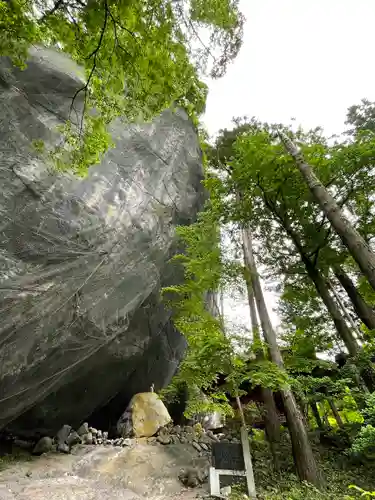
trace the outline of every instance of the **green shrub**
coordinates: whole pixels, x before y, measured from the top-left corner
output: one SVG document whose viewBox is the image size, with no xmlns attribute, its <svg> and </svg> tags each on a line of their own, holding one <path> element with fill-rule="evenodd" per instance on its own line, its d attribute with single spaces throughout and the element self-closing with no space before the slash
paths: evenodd
<svg viewBox="0 0 375 500">
<path fill-rule="evenodd" d="M 375 496 L 375 491 L 369 492 L 371 491 L 366 491 L 359 487 L 354 485 L 350 485 L 349 488 L 354 490 L 360 493 L 360 497 L 365 499 L 374 498 Z"/>
<path fill-rule="evenodd" d="M 375 458 L 375 427 L 369 424 L 369 425 L 362 426 L 357 436 L 354 440 L 351 449 L 351 453 L 358 456 L 360 454 L 365 456 L 368 458 Z"/>
<path fill-rule="evenodd" d="M 365 406 L 361 411 L 361 413 L 364 419 L 365 424 L 375 426 L 375 392 L 372 393 L 366 396 L 365 401 Z"/>
</svg>

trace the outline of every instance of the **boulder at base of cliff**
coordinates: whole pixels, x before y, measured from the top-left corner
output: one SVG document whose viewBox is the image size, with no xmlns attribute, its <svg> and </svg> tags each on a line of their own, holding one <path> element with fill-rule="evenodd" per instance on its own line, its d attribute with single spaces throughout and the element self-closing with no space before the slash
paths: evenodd
<svg viewBox="0 0 375 500">
<path fill-rule="evenodd" d="M 156 393 L 153 392 L 137 393 L 132 399 L 130 403 L 118 422 L 117 427 L 118 432 L 124 437 L 131 435 L 138 437 L 150 437 L 156 434 L 158 430 L 171 422 L 171 418 L 165 405 Z"/>
</svg>

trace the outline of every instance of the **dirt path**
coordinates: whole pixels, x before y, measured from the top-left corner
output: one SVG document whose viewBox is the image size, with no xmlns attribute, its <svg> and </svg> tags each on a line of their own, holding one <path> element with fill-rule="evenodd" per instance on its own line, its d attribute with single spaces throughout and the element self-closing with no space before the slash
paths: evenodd
<svg viewBox="0 0 375 500">
<path fill-rule="evenodd" d="M 205 489 L 188 490 L 183 487 L 178 479 L 181 469 L 192 465 L 205 466 L 207 462 L 206 457 L 199 457 L 193 447 L 182 445 L 157 446 L 139 443 L 129 448 L 122 448 L 102 446 L 77 446 L 71 455 L 49 454 L 27 461 L 14 463 L 0 473 L 0 500 L 140 500 L 146 498 L 150 500 L 189 500 L 209 495 Z"/>
</svg>

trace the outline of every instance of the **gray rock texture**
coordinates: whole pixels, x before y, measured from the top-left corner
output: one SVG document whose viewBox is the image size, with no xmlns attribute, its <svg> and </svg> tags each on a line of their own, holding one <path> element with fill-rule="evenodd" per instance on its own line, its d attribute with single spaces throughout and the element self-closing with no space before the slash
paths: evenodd
<svg viewBox="0 0 375 500">
<path fill-rule="evenodd" d="M 52 450 L 53 446 L 53 441 L 51 437 L 45 436 L 40 439 L 36 444 L 33 450 L 33 454 L 38 455 L 42 455 L 40 454 L 46 453 Z"/>
<path fill-rule="evenodd" d="M 0 336 L 0 428 L 8 427 L 12 432 L 53 434 L 66 422 L 76 428 L 84 421 L 104 430 L 117 421 L 133 394 L 149 390 L 152 383 L 157 390 L 166 385 L 174 374 L 186 348 L 186 343 L 173 324 L 170 313 L 159 300 L 159 287 L 180 281 L 182 270 L 169 260 L 176 250 L 175 226 L 193 222 L 203 202 L 201 152 L 195 129 L 183 111 L 166 111 L 150 124 L 129 124 L 119 120 L 110 127 L 115 147 L 107 152 L 100 164 L 92 167 L 85 179 L 51 170 L 47 159 L 36 151 L 33 141 L 42 139 L 49 150 L 62 140 L 56 128 L 68 119 L 79 122 L 83 96 L 79 94 L 72 106 L 72 97 L 82 85 L 82 72 L 64 55 L 42 48 L 33 48 L 26 71 L 13 68 L 7 58 L 0 58 L 0 300 L 1 313 Z"/>
<path fill-rule="evenodd" d="M 207 497 L 207 484 L 193 491 L 183 488 L 179 478 L 181 471 L 195 471 L 191 476 L 199 478 L 199 484 L 205 479 L 208 462 L 205 457 L 199 457 L 194 449 L 189 449 L 181 445 L 153 446 L 141 442 L 133 447 L 93 447 L 77 446 L 71 455 L 51 453 L 30 461 L 14 462 L 6 469 L 0 471 L 0 500 L 133 500 L 137 499 L 158 500 L 194 500 L 198 492 Z"/>
</svg>

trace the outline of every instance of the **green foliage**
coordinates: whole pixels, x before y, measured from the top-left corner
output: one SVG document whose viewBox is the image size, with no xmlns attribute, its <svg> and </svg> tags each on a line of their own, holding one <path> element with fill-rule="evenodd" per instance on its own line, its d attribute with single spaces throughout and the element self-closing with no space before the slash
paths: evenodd
<svg viewBox="0 0 375 500">
<path fill-rule="evenodd" d="M 363 349 L 360 350 L 355 357 L 351 357 L 351 363 L 361 370 L 365 369 L 371 366 L 372 360 L 373 355 L 374 357 L 375 351 L 375 346 L 374 342 L 370 339 L 364 344 Z"/>
<path fill-rule="evenodd" d="M 11 2 L 0 0 L 0 55 L 9 56 L 13 61 L 17 65 L 24 69 L 28 50 L 30 44 L 39 42 L 41 39 L 41 31 L 38 25 L 29 14 L 32 10 L 34 1 L 30 0 L 12 0 Z"/>
<path fill-rule="evenodd" d="M 234 386 L 238 386 L 244 382 L 249 382 L 251 387 L 262 386 L 260 387 L 268 388 L 274 391 L 285 389 L 291 385 L 291 380 L 285 371 L 280 369 L 275 363 L 267 360 L 261 360 L 253 361 L 249 364 L 243 360 L 242 366 L 236 365 L 234 371 L 233 368 L 227 379 L 228 382 L 235 381 Z"/>
<path fill-rule="evenodd" d="M 260 123 L 255 119 L 235 120 L 235 129 L 222 131 L 208 154 L 210 173 L 208 181 L 212 201 L 221 224 L 250 225 L 258 248 L 257 260 L 263 269 L 262 278 L 276 281 L 275 290 L 281 294 L 279 311 L 282 321 L 284 347 L 282 353 L 293 388 L 301 404 L 320 403 L 320 410 L 325 406 L 329 423 L 336 428 L 332 437 L 341 442 L 341 448 L 349 447 L 354 434 L 337 428 L 341 421 L 336 409 L 350 421 L 360 423 L 362 419 L 353 398 L 361 405 L 363 390 L 357 372 L 364 373 L 370 368 L 373 351 L 371 339 L 361 348 L 351 350 L 351 356 L 344 369 L 340 370 L 333 363 L 319 359 L 317 353 L 329 354 L 331 360 L 333 351 L 341 350 L 344 341 L 350 348 L 350 329 L 331 295 L 333 287 L 352 314 L 351 306 L 344 294 L 330 278 L 332 266 L 339 263 L 362 286 L 355 265 L 332 230 L 328 221 L 314 201 L 308 188 L 296 168 L 293 157 L 286 153 L 275 132 L 281 129 L 294 139 L 301 149 L 306 160 L 335 196 L 339 204 L 352 212 L 355 225 L 370 243 L 373 239 L 375 214 L 372 209 L 372 194 L 375 186 L 373 169 L 375 145 L 374 136 L 367 127 L 366 132 L 357 130 L 348 140 L 327 140 L 320 129 L 307 131 L 295 130 L 281 125 Z M 288 490 L 288 497 L 275 491 L 275 498 L 329 498 L 311 489 L 296 485 L 295 491 Z M 367 429 L 365 443 L 358 441 L 358 446 L 368 446 L 372 437 Z M 366 298 L 371 304 L 370 295 L 367 291 Z M 335 407 L 331 410 L 326 398 Z M 343 498 L 334 494 L 331 498 Z M 369 120 L 371 112 L 367 106 Z"/>
<path fill-rule="evenodd" d="M 366 491 L 363 489 L 355 485 L 350 485 L 349 488 L 352 489 L 353 489 L 358 492 L 361 493 L 360 497 L 366 499 L 375 497 L 375 491 L 369 492 L 371 491 Z"/>
<path fill-rule="evenodd" d="M 366 405 L 365 406 L 361 411 L 361 413 L 364 419 L 367 424 L 370 424 L 375 426 L 375 392 L 372 393 L 366 396 L 365 401 Z"/>
<path fill-rule="evenodd" d="M 365 397 L 365 406 L 360 411 L 364 423 L 354 440 L 350 451 L 353 455 L 358 457 L 363 456 L 368 459 L 375 459 L 375 393 L 371 393 Z"/>
<path fill-rule="evenodd" d="M 346 124 L 352 127 L 349 131 L 350 134 L 360 134 L 365 131 L 375 132 L 375 107 L 373 103 L 366 99 L 362 99 L 361 104 L 351 106 L 348 110 Z"/>
<path fill-rule="evenodd" d="M 357 433 L 359 424 L 363 424 L 363 417 L 359 409 L 356 401 L 353 396 L 354 393 L 357 396 L 354 389 L 347 386 L 343 392 L 335 399 L 335 403 L 343 418 L 353 430 L 354 433 L 350 432 L 353 438 Z M 327 402 L 326 405 L 329 406 Z"/>
<path fill-rule="evenodd" d="M 35 151 L 41 154 L 44 153 L 45 149 L 45 145 L 43 141 L 41 140 L 37 140 L 33 141 L 32 145 Z"/>
<path fill-rule="evenodd" d="M 360 454 L 370 458 L 375 458 L 375 428 L 371 424 L 362 426 L 359 432 L 352 445 L 351 451 L 355 454 Z"/>
<path fill-rule="evenodd" d="M 60 128 L 65 140 L 63 144 L 57 147 L 50 153 L 50 157 L 57 169 L 63 171 L 68 169 L 74 171 L 77 175 L 84 176 L 87 170 L 87 166 L 99 163 L 102 155 L 114 144 L 105 126 L 101 117 L 87 116 L 84 129 L 81 134 L 73 127 L 70 121 Z"/>
<path fill-rule="evenodd" d="M 10 56 L 15 64 L 24 68 L 29 47 L 39 43 L 64 51 L 83 67 L 86 81 L 72 99 L 71 122 L 66 126 L 64 143 L 56 150 L 55 161 L 60 167 L 68 165 L 78 174 L 83 175 L 90 164 L 98 162 L 101 155 L 111 145 L 107 132 L 107 126 L 115 117 L 123 117 L 127 120 L 149 120 L 166 108 L 173 105 L 183 106 L 194 119 L 204 111 L 207 88 L 198 75 L 207 69 L 209 59 L 213 59 L 211 73 L 214 77 L 222 75 L 230 61 L 236 56 L 241 45 L 243 20 L 236 1 L 160 0 L 87 0 L 79 3 L 74 0 L 56 1 L 53 6 L 46 0 L 0 1 L 0 55 Z M 203 27 L 211 33 L 207 45 L 200 41 L 199 31 Z M 80 98 L 83 103 L 82 116 L 77 117 L 77 103 Z"/>
<path fill-rule="evenodd" d="M 286 372 L 267 360 L 254 360 L 249 364 L 249 357 L 254 349 L 265 349 L 262 345 L 252 346 L 252 350 L 247 350 L 246 356 L 235 354 L 233 340 L 230 335 L 224 336 L 221 318 L 215 316 L 213 310 L 208 310 L 206 298 L 208 290 L 217 290 L 242 276 L 243 269 L 227 262 L 221 254 L 216 212 L 210 203 L 205 212 L 201 213 L 198 222 L 193 225 L 178 228 L 178 233 L 185 247 L 185 253 L 173 257 L 183 265 L 185 278 L 184 283 L 163 289 L 163 293 L 175 311 L 175 324 L 185 336 L 189 345 L 188 355 L 169 389 L 172 394 L 183 380 L 190 389 L 190 401 L 187 414 L 191 415 L 198 412 L 220 410 L 226 413 L 231 413 L 224 391 L 241 396 L 243 392 L 238 388 L 246 381 L 250 387 L 261 386 L 276 390 L 290 386 L 290 381 Z M 197 388 L 211 391 L 219 373 L 227 374 L 225 384 L 217 392 L 213 392 L 209 401 L 191 396 Z"/>
<path fill-rule="evenodd" d="M 356 226 L 370 242 L 375 235 L 374 216 L 369 207 L 375 185 L 373 172 L 375 139 L 370 132 L 354 134 L 350 139 L 332 141 L 324 137 L 321 130 L 293 131 L 287 126 L 263 124 L 254 119 L 236 121 L 234 130 L 222 131 L 214 146 L 205 146 L 208 162 L 206 186 L 210 193 L 210 216 L 216 229 L 220 224 L 230 228 L 236 250 L 239 246 L 236 237 L 236 231 L 245 225 L 250 224 L 256 243 L 256 258 L 262 267 L 262 279 L 278 280 L 276 289 L 281 295 L 279 312 L 282 320 L 282 335 L 279 339 L 286 368 L 286 374 L 268 361 L 257 360 L 250 363 L 234 352 L 229 341 L 220 359 L 222 366 L 221 373 L 228 373 L 225 389 L 235 394 L 242 382 L 278 390 L 291 384 L 301 404 L 319 403 L 318 407 L 335 427 L 326 438 L 343 449 L 349 447 L 354 436 L 353 450 L 368 449 L 373 431 L 365 428 L 355 437 L 363 416 L 358 411 L 364 391 L 358 379 L 358 369 L 363 373 L 370 365 L 374 349 L 370 340 L 352 356 L 341 371 L 333 362 L 320 359 L 319 354 L 323 352 L 330 356 L 342 348 L 342 342 L 347 340 L 351 325 L 347 326 L 338 308 L 329 307 L 329 296 L 338 284 L 329 282 L 332 265 L 339 264 L 345 268 L 356 284 L 360 283 L 354 264 L 319 208 L 313 201 L 310 191 L 296 170 L 294 160 L 286 153 L 275 132 L 280 128 L 293 137 L 320 178 L 334 193 L 340 205 L 348 208 L 353 214 Z M 199 306 L 186 302 L 199 283 L 204 283 L 208 290 L 222 285 L 225 267 L 223 256 L 215 255 L 221 265 L 213 268 L 211 279 L 205 275 L 210 261 L 205 253 L 196 253 L 197 259 L 190 260 L 196 270 L 186 274 L 189 287 L 178 287 L 173 290 L 185 294 L 180 311 L 184 311 L 182 326 L 187 331 L 196 311 L 202 311 L 202 299 Z M 328 492 L 321 493 L 308 485 L 292 484 L 275 486 L 275 491 L 262 492 L 264 498 L 345 498 L 349 484 L 366 487 L 355 478 L 347 476 L 344 486 L 340 487 L 334 479 L 335 488 L 328 487 Z M 210 330 L 199 327 L 190 331 L 193 342 L 197 343 L 192 352 L 207 341 L 199 337 L 198 331 L 205 331 L 205 339 Z M 247 350 L 247 354 L 254 354 L 258 349 L 267 352 L 262 344 Z M 340 414 L 352 422 L 342 429 Z M 194 370 L 205 360 L 195 356 Z M 210 353 L 217 352 L 220 342 L 229 340 L 221 338 Z M 328 477 L 332 479 L 332 472 L 324 470 Z M 238 275 L 239 269 L 233 269 L 233 276 Z M 214 287 L 209 286 L 213 276 Z M 210 259 L 216 254 L 209 251 Z"/>
<path fill-rule="evenodd" d="M 291 444 L 286 432 L 283 432 L 280 447 L 281 465 L 282 469 L 279 473 L 273 470 L 270 452 L 264 440 L 251 439 L 251 447 L 254 464 L 254 472 L 258 500 L 339 500 L 360 498 L 360 492 L 348 487 L 354 484 L 365 491 L 372 490 L 373 480 L 373 469 L 366 465 L 356 465 L 340 450 L 324 448 L 310 435 L 319 467 L 326 479 L 324 486 L 320 492 L 313 486 L 305 482 L 301 483 L 293 472 Z"/>
<path fill-rule="evenodd" d="M 259 497 L 263 500 L 319 500 L 336 499 L 340 498 L 331 496 L 327 497 L 327 493 L 320 491 L 312 485 L 308 483 L 304 483 L 302 484 L 296 481 L 293 485 L 293 482 L 290 487 L 287 491 L 281 491 L 277 488 L 273 488 L 274 491 L 267 492 L 263 496 Z M 340 497 L 341 499 L 344 497 Z"/>
<path fill-rule="evenodd" d="M 261 420 L 262 418 L 262 412 L 260 407 L 254 402 L 252 401 L 243 407 L 243 411 L 245 418 L 246 423 L 252 428 L 252 439 L 256 438 L 255 437 L 255 432 L 257 432 L 259 439 L 259 433 L 262 434 L 264 440 L 264 431 L 256 429 L 253 428 L 253 423 L 254 423 Z"/>
<path fill-rule="evenodd" d="M 229 63 L 235 58 L 239 51 L 242 41 L 244 17 L 239 13 L 238 0 L 213 0 L 209 1 L 203 0 L 190 0 L 190 14 L 191 20 L 201 26 L 207 27 L 212 26 L 209 38 L 210 42 L 209 46 L 205 46 L 200 51 L 200 55 L 205 62 L 208 57 L 214 58 L 214 62 L 211 72 L 211 76 L 218 77 L 223 75 Z M 217 45 L 222 48 L 222 53 L 217 57 L 213 56 L 210 46 Z"/>
<path fill-rule="evenodd" d="M 301 176 L 296 171 L 294 161 L 286 152 L 275 134 L 275 130 L 282 129 L 298 143 L 308 163 L 312 165 L 321 180 L 336 194 L 339 204 L 347 207 L 353 212 L 359 230 L 370 242 L 374 233 L 374 214 L 372 208 L 371 197 L 374 187 L 373 165 L 375 146 L 373 134 L 358 135 L 354 140 L 328 142 L 319 129 L 306 132 L 275 124 L 263 124 L 254 119 L 236 120 L 234 131 L 223 130 L 210 154 L 210 164 L 218 175 L 211 182 L 212 189 L 216 191 L 216 200 L 222 200 L 222 221 L 251 221 L 254 236 L 264 250 L 257 258 L 266 269 L 267 276 L 277 281 L 276 290 L 281 293 L 280 312 L 285 330 L 295 329 L 304 331 L 317 350 L 325 350 L 334 346 L 336 334 L 334 325 L 324 306 L 312 280 L 312 272 L 319 272 L 324 282 L 328 276 L 330 268 L 336 262 L 349 264 L 350 260 L 338 239 L 313 199 Z M 235 190 L 241 191 L 241 199 L 236 198 Z"/>
<path fill-rule="evenodd" d="M 209 209 L 200 214 L 199 220 L 195 224 L 178 228 L 178 233 L 185 248 L 185 253 L 177 255 L 173 259 L 183 264 L 185 280 L 182 284 L 164 288 L 163 295 L 174 310 L 175 323 L 177 327 L 186 337 L 188 344 L 188 353 L 171 385 L 168 390 L 172 394 L 181 382 L 186 383 L 189 389 L 189 406 L 187 410 L 188 415 L 205 411 L 214 411 L 220 409 L 227 413 L 231 411 L 224 394 L 221 390 L 208 401 L 200 398 L 197 389 L 209 389 L 216 381 L 218 373 L 229 373 L 231 368 L 232 347 L 230 341 L 224 335 L 220 318 L 215 317 L 207 307 L 207 292 L 217 290 L 220 284 L 224 267 L 220 252 L 218 227 Z"/>
</svg>

